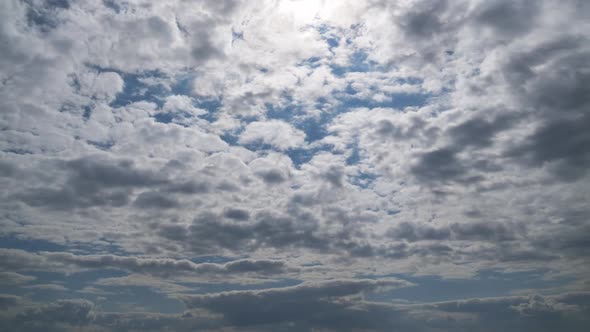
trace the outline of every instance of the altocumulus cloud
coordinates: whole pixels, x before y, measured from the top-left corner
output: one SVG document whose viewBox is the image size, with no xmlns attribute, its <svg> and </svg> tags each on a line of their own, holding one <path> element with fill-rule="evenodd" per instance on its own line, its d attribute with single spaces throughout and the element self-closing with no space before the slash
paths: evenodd
<svg viewBox="0 0 590 332">
<path fill-rule="evenodd" d="M 0 331 L 197 331 L 587 331 L 589 324 L 590 263 L 590 171 L 590 5 L 584 0 L 335 1 L 291 0 L 154 1 L 8 0 L 0 2 L 0 306 Z"/>
</svg>

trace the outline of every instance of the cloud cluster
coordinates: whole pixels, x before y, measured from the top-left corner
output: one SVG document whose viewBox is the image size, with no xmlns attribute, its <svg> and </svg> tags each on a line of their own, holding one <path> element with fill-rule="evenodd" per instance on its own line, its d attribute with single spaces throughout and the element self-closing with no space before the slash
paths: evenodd
<svg viewBox="0 0 590 332">
<path fill-rule="evenodd" d="M 0 306 L 10 309 L 0 319 L 11 330 L 192 330 L 246 330 L 473 331 L 582 330 L 586 320 L 590 246 L 590 171 L 590 7 L 585 1 L 473 0 L 352 1 L 266 0 L 254 3 L 238 0 L 183 1 L 6 0 L 0 3 L 0 293 Z M 467 292 L 423 300 L 430 284 L 454 278 L 485 287 L 489 274 L 500 274 L 512 288 L 485 292 L 490 298 L 465 299 L 476 295 Z M 136 289 L 150 289 L 134 303 Z M 532 279 L 530 289 L 521 289 L 526 278 Z"/>
</svg>

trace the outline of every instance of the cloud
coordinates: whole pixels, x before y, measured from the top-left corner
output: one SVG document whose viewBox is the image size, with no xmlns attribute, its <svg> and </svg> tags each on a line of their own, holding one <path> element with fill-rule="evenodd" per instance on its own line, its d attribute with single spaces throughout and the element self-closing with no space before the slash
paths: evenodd
<svg viewBox="0 0 590 332">
<path fill-rule="evenodd" d="M 588 288 L 588 189 L 590 159 L 589 8 L 585 1 L 477 0 L 443 1 L 289 1 L 122 1 L 8 0 L 0 2 L 0 45 L 0 80 L 0 275 L 7 291 L 23 298 L 6 297 L 8 311 L 0 316 L 8 330 L 254 330 L 471 331 L 584 330 L 587 295 L 549 295 Z M 468 299 L 474 295 L 466 286 L 450 296 L 427 292 L 432 283 L 450 283 L 457 278 L 495 298 Z M 385 291 L 378 285 L 388 275 L 418 282 L 412 288 Z M 170 304 L 182 292 L 192 308 L 185 312 Z M 488 273 L 505 281 L 501 289 L 488 289 Z M 134 286 L 149 288 L 146 297 L 133 298 Z M 79 290 L 87 300 L 60 300 L 59 296 L 74 297 Z M 518 289 L 526 277 L 529 290 Z"/>
<path fill-rule="evenodd" d="M 240 135 L 239 142 L 243 144 L 253 144 L 258 143 L 267 144 L 279 150 L 285 150 L 298 147 L 304 144 L 305 140 L 305 133 L 299 130 L 294 128 L 287 123 L 275 120 L 264 122 L 254 122 L 247 125 L 245 129 Z"/>
<path fill-rule="evenodd" d="M 0 265 L 1 268 L 19 271 L 68 271 L 67 267 L 75 267 L 85 269 L 120 269 L 136 273 L 164 276 L 184 274 L 205 275 L 225 275 L 230 276 L 234 274 L 248 273 L 265 275 L 282 274 L 294 269 L 281 260 L 260 259 L 245 259 L 233 260 L 223 264 L 211 263 L 195 263 L 186 259 L 156 258 L 129 256 L 103 255 L 79 255 L 63 252 L 50 252 L 30 253 L 24 250 L 8 249 L 0 249 L 0 256 L 6 258 Z M 12 272 L 0 272 L 4 283 L 11 284 L 18 284 L 32 281 L 36 278 Z"/>
<path fill-rule="evenodd" d="M 23 300 L 22 299 L 22 298 L 18 296 L 14 295 L 0 294 L 0 308 L 1 308 L 5 309 L 13 307 Z"/>
<path fill-rule="evenodd" d="M 30 282 L 36 279 L 35 277 L 23 275 L 18 273 L 10 272 L 0 272 L 0 285 L 6 286 L 10 286 L 17 285 Z"/>
<path fill-rule="evenodd" d="M 231 219 L 238 220 L 248 220 L 250 217 L 250 213 L 246 210 L 235 208 L 229 208 L 225 210 L 224 211 L 224 217 Z"/>
<path fill-rule="evenodd" d="M 126 313 L 104 312 L 91 302 L 82 299 L 60 300 L 47 304 L 37 304 L 24 309 L 13 305 L 21 300 L 13 296 L 4 296 L 18 312 L 3 320 L 4 326 L 24 331 L 57 330 L 65 328 L 92 329 L 100 328 L 108 330 L 135 329 L 152 330 L 173 329 L 179 331 L 189 331 L 198 328 L 214 330 L 232 329 L 247 330 L 254 328 L 265 331 L 280 329 L 289 331 L 319 328 L 332 331 L 344 329 L 374 331 L 389 331 L 393 329 L 410 329 L 418 331 L 434 331 L 444 329 L 467 331 L 478 326 L 484 331 L 493 331 L 500 328 L 510 331 L 530 330 L 549 331 L 565 326 L 572 331 L 583 331 L 588 321 L 584 315 L 588 313 L 584 306 L 588 303 L 588 293 L 569 293 L 551 296 L 536 295 L 516 297 L 480 298 L 420 304 L 390 304 L 362 301 L 351 301 L 350 296 L 356 296 L 361 292 L 374 292 L 381 288 L 404 287 L 403 283 L 391 279 L 382 281 L 366 280 L 340 280 L 319 284 L 298 286 L 260 291 L 242 291 L 200 295 L 182 296 L 183 300 L 191 309 L 183 314 L 162 314 L 142 312 Z M 261 316 L 261 312 L 272 313 L 272 316 Z"/>
<path fill-rule="evenodd" d="M 304 284 L 292 287 L 254 291 L 236 291 L 223 293 L 188 296 L 181 297 L 188 308 L 202 308 L 220 314 L 232 325 L 240 327 L 274 324 L 279 326 L 284 323 L 291 322 L 296 326 L 309 326 L 333 328 L 337 326 L 345 326 L 348 322 L 348 328 L 356 328 L 354 318 L 346 320 L 347 312 L 354 312 L 351 302 L 343 301 L 347 296 L 353 296 L 361 293 L 377 291 L 381 288 L 394 288 L 411 286 L 411 284 L 402 280 L 391 279 L 387 280 L 337 280 L 316 284 Z M 345 319 L 346 323 L 338 320 Z"/>
</svg>

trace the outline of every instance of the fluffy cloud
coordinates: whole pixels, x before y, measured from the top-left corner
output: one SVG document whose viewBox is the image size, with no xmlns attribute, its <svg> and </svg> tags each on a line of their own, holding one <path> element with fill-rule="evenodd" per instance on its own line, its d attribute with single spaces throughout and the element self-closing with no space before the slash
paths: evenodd
<svg viewBox="0 0 590 332">
<path fill-rule="evenodd" d="M 261 122 L 254 122 L 247 125 L 245 129 L 240 135 L 239 142 L 243 144 L 251 144 L 258 143 L 267 144 L 279 150 L 284 150 L 301 146 L 305 140 L 305 133 L 292 127 L 287 123 L 274 120 L 275 121 Z"/>
<path fill-rule="evenodd" d="M 583 1 L 348 1 L 199 1 L 90 1 L 8 0 L 0 3 L 0 46 L 0 85 L 0 267 L 1 305 L 9 309 L 0 319 L 14 330 L 164 330 L 408 330 L 417 331 L 464 330 L 583 330 L 588 288 L 590 143 L 589 6 Z M 474 294 L 467 287 L 425 299 L 429 286 L 456 281 L 490 291 Z M 491 280 L 507 280 L 501 288 Z"/>
</svg>

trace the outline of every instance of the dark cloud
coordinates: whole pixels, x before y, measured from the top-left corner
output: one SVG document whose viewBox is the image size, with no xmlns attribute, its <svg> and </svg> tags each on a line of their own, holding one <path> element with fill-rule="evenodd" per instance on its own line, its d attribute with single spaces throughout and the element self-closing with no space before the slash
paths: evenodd
<svg viewBox="0 0 590 332">
<path fill-rule="evenodd" d="M 500 242 L 504 241 L 515 240 L 521 231 L 518 227 L 512 225 L 508 226 L 502 223 L 496 222 L 474 221 L 473 222 L 453 223 L 447 226 L 442 226 L 436 227 L 426 224 L 403 222 L 389 230 L 387 234 L 394 238 L 406 240 L 410 242 L 429 240 L 436 241 L 461 240 L 480 241 L 489 241 Z"/>
<path fill-rule="evenodd" d="M 190 234 L 187 238 L 194 239 L 188 241 L 193 249 L 199 252 L 215 252 L 222 248 L 237 251 L 249 248 L 250 250 L 263 247 L 278 248 L 296 247 L 319 248 L 327 248 L 327 243 L 313 233 L 318 229 L 317 220 L 295 220 L 289 217 L 282 216 L 267 212 L 260 212 L 255 216 L 254 221 L 246 223 L 242 222 L 238 223 L 226 222 L 212 214 L 203 214 L 196 218 L 189 228 Z"/>
<path fill-rule="evenodd" d="M 204 213 L 198 216 L 189 227 L 171 224 L 157 225 L 159 235 L 178 244 L 198 254 L 218 254 L 226 249 L 236 253 L 246 250 L 250 251 L 265 248 L 276 250 L 283 250 L 289 248 L 300 248 L 314 251 L 318 253 L 332 253 L 347 254 L 353 257 L 366 257 L 377 256 L 398 257 L 407 255 L 407 252 L 400 253 L 398 246 L 376 246 L 363 239 L 366 234 L 352 227 L 346 228 L 334 233 L 323 231 L 319 225 L 319 221 L 313 214 L 299 211 L 295 206 L 287 216 L 268 211 L 261 211 L 247 221 L 243 220 L 235 221 L 227 221 L 213 213 Z M 347 216 L 340 216 L 344 218 L 351 218 Z"/>
<path fill-rule="evenodd" d="M 447 7 L 447 0 L 436 0 L 438 1 L 424 2 L 421 3 L 418 9 L 412 10 L 403 16 L 403 21 L 398 23 L 409 36 L 420 38 L 430 38 L 435 34 L 440 33 L 443 29 L 443 23 L 440 17 L 442 13 Z"/>
<path fill-rule="evenodd" d="M 588 73 L 588 65 L 583 59 L 588 58 L 588 52 L 585 48 L 588 40 L 582 36 L 574 35 L 566 35 L 559 38 L 544 42 L 533 48 L 511 55 L 503 66 L 502 71 L 503 77 L 506 78 L 516 98 L 520 100 L 524 107 L 532 108 L 537 116 L 545 116 L 549 113 L 559 113 L 575 111 L 581 111 L 590 101 L 588 94 L 588 81 L 590 77 Z"/>
<path fill-rule="evenodd" d="M 62 11 L 70 8 L 70 4 L 68 0 L 44 0 L 40 1 L 30 0 L 26 0 L 23 2 L 27 4 L 27 9 L 26 16 L 28 25 L 42 32 L 48 32 L 58 26 L 61 22 L 60 17 Z"/>
<path fill-rule="evenodd" d="M 452 141 L 453 146 L 455 150 L 461 150 L 471 146 L 478 148 L 482 148 L 492 145 L 494 136 L 501 131 L 509 128 L 516 119 L 514 116 L 501 116 L 491 121 L 481 118 L 474 118 L 466 121 L 449 129 L 448 133 Z"/>
<path fill-rule="evenodd" d="M 515 240 L 518 229 L 517 227 L 509 227 L 502 223 L 494 222 L 486 222 L 479 221 L 477 222 L 453 223 L 450 227 L 454 235 L 454 238 L 458 240 L 485 241 L 501 242 L 504 241 Z"/>
<path fill-rule="evenodd" d="M 470 169 L 460 161 L 455 150 L 448 148 L 442 148 L 436 150 L 424 153 L 419 158 L 417 163 L 411 169 L 412 174 L 420 180 L 424 182 L 443 182 L 452 181 L 466 176 Z"/>
<path fill-rule="evenodd" d="M 120 207 L 126 205 L 129 201 L 129 191 L 90 191 L 93 190 L 79 192 L 73 187 L 65 187 L 60 189 L 44 188 L 37 188 L 29 190 L 21 194 L 16 195 L 16 198 L 29 205 L 35 207 L 45 207 L 60 210 L 66 210 L 78 208 L 84 208 L 100 206 L 105 206 Z"/>
<path fill-rule="evenodd" d="M 161 186 L 170 182 L 166 177 L 156 172 L 137 168 L 132 161 L 124 159 L 112 159 L 95 156 L 90 156 L 68 161 L 56 161 L 52 166 L 56 168 L 46 170 L 58 175 L 64 172 L 66 181 L 56 186 L 29 188 L 14 196 L 31 206 L 63 210 L 101 206 L 121 207 L 128 204 L 134 188 Z M 142 207 L 157 206 L 163 207 L 172 202 L 172 198 L 166 197 L 162 194 L 152 193 L 139 196 L 137 204 Z"/>
<path fill-rule="evenodd" d="M 65 323 L 73 325 L 87 325 L 93 318 L 93 312 L 94 304 L 90 301 L 79 299 L 73 299 L 71 300 L 59 300 L 57 302 L 26 310 L 25 312 L 18 315 L 15 320 L 23 326 L 23 330 L 31 329 L 38 328 L 42 324 L 61 323 Z"/>
<path fill-rule="evenodd" d="M 445 133 L 450 140 L 447 146 L 420 154 L 418 161 L 410 170 L 419 180 L 425 183 L 434 183 L 457 182 L 465 184 L 477 183 L 484 178 L 483 173 L 502 171 L 502 166 L 493 160 L 488 159 L 484 156 L 476 158 L 471 157 L 467 160 L 459 157 L 460 153 L 472 149 L 477 151 L 494 145 L 494 138 L 497 134 L 514 126 L 520 119 L 518 115 L 501 115 L 491 120 L 480 117 L 474 117 L 447 129 Z"/>
<path fill-rule="evenodd" d="M 513 36 L 525 33 L 534 28 L 534 22 L 537 18 L 538 14 L 538 1 L 524 0 L 512 1 L 503 1 L 485 2 L 477 8 L 474 16 L 477 23 L 493 28 L 496 32 L 505 37 L 513 38 Z"/>
<path fill-rule="evenodd" d="M 267 170 L 261 170 L 255 173 L 257 175 L 262 178 L 265 183 L 270 184 L 279 184 L 287 180 L 284 174 L 280 170 L 276 169 L 271 169 Z"/>
<path fill-rule="evenodd" d="M 585 176 L 590 168 L 590 115 L 583 115 L 570 119 L 562 119 L 547 122 L 539 128 L 523 142 L 518 146 L 511 148 L 507 154 L 524 162 L 529 166 L 540 167 L 547 165 L 549 170 L 559 178 L 568 181 L 572 181 Z"/>
<path fill-rule="evenodd" d="M 18 169 L 15 165 L 8 161 L 2 161 L 4 160 L 0 161 L 0 177 L 10 177 L 14 175 L 15 175 Z"/>
<path fill-rule="evenodd" d="M 433 135 L 437 128 L 427 128 L 428 123 L 423 118 L 416 116 L 410 118 L 409 125 L 405 124 L 393 123 L 392 121 L 385 119 L 379 120 L 376 125 L 376 132 L 379 136 L 386 137 L 391 137 L 400 140 L 404 140 L 414 138 L 421 135 L 428 136 Z"/>
<path fill-rule="evenodd" d="M 250 214 L 247 210 L 236 208 L 226 208 L 223 213 L 224 217 L 235 220 L 242 221 L 247 220 L 250 218 Z"/>
<path fill-rule="evenodd" d="M 502 274 L 504 288 L 485 290 L 486 294 L 524 293 L 520 278 L 531 278 L 530 287 L 549 293 L 588 287 L 586 262 L 590 252 L 586 182 L 590 165 L 590 45 L 586 29 L 590 7 L 584 0 L 554 2 L 529 0 L 466 1 L 420 0 L 402 2 L 373 0 L 339 8 L 333 21 L 333 5 L 310 13 L 290 13 L 291 6 L 311 12 L 313 6 L 271 1 L 263 5 L 231 0 L 151 2 L 143 1 L 0 0 L 0 45 L 9 45 L 0 51 L 0 187 L 0 286 L 13 295 L 0 295 L 0 331 L 414 331 L 418 332 L 463 331 L 588 331 L 590 298 L 587 293 L 499 297 L 428 303 L 404 303 L 420 297 L 423 289 L 398 291 L 411 283 L 380 276 L 433 273 L 424 282 L 460 275 L 472 285 L 487 285 L 481 271 L 535 271 Z M 248 126 L 278 121 L 296 132 L 295 136 Z M 301 149 L 269 151 L 269 144 L 248 144 L 262 134 L 265 139 Z M 77 293 L 97 302 L 71 299 L 51 302 L 51 297 Z M 155 308 L 176 314 L 140 313 Z M 465 297 L 460 289 L 452 298 Z"/>
<path fill-rule="evenodd" d="M 191 52 L 193 59 L 199 63 L 204 63 L 210 60 L 217 59 L 221 59 L 225 57 L 225 54 L 223 50 L 223 46 L 213 37 L 214 30 L 210 29 L 215 26 L 213 21 L 204 20 L 206 21 L 201 21 L 193 22 L 188 32 L 191 36 L 192 45 Z"/>
<path fill-rule="evenodd" d="M 588 318 L 590 295 L 584 292 L 547 296 L 539 295 L 470 299 L 453 301 L 406 305 L 369 302 L 362 300 L 360 296 L 383 290 L 412 286 L 406 281 L 393 279 L 375 280 L 358 279 L 354 280 L 336 280 L 320 283 L 308 283 L 291 287 L 260 290 L 236 291 L 196 295 L 186 295 L 181 298 L 190 310 L 182 314 L 161 314 L 142 312 L 118 313 L 101 311 L 91 302 L 81 299 L 61 300 L 45 305 L 37 305 L 23 309 L 16 306 L 22 299 L 8 295 L 1 295 L 0 299 L 7 299 L 10 307 L 21 310 L 15 316 L 2 316 L 1 331 L 61 331 L 70 329 L 116 331 L 160 331 L 164 330 L 185 331 L 203 330 L 272 331 L 370 331 L 374 332 L 401 331 L 433 332 L 438 331 L 474 331 L 490 332 L 500 330 L 509 332 L 526 331 L 552 332 L 564 328 L 573 332 L 584 332 L 590 322 Z"/>
<path fill-rule="evenodd" d="M 379 280 L 364 280 L 337 280 L 320 283 L 312 283 L 284 288 L 269 289 L 257 291 L 238 291 L 181 297 L 188 308 L 194 308 L 205 309 L 214 313 L 222 314 L 229 324 L 238 327 L 249 327 L 270 325 L 280 326 L 286 323 L 290 323 L 300 328 L 336 328 L 353 329 L 371 328 L 373 323 L 365 318 L 361 311 L 354 310 L 354 301 L 346 301 L 346 297 L 377 291 L 382 288 L 388 289 L 412 286 L 407 281 L 393 279 Z"/>
<path fill-rule="evenodd" d="M 66 162 L 65 166 L 72 171 L 70 178 L 71 184 L 75 186 L 83 186 L 90 187 L 98 185 L 102 186 L 125 187 L 137 187 L 157 185 L 166 183 L 167 179 L 164 175 L 148 170 L 144 170 L 136 168 L 134 162 L 130 160 L 124 159 L 119 160 L 115 159 L 108 159 L 100 157 L 90 156 Z"/>
<path fill-rule="evenodd" d="M 177 208 L 181 205 L 179 201 L 175 199 L 172 195 L 165 193 L 154 191 L 149 192 L 144 192 L 138 195 L 138 196 L 134 202 L 134 205 L 139 208 L 148 209 L 168 209 Z"/>
<path fill-rule="evenodd" d="M 161 331 L 168 330 L 179 331 L 210 330 L 222 327 L 218 319 L 205 316 L 195 317 L 190 314 L 183 315 L 173 314 L 163 314 L 143 312 L 131 312 L 127 313 L 105 312 L 98 310 L 94 303 L 83 299 L 71 299 L 67 300 L 60 300 L 45 305 L 35 304 L 33 308 L 23 309 L 15 316 L 0 318 L 0 331 L 14 331 L 35 332 L 48 331 L 53 332 L 74 330 L 81 331 Z"/>
<path fill-rule="evenodd" d="M 191 194 L 199 194 L 208 193 L 210 190 L 210 183 L 203 181 L 188 181 L 184 182 L 176 183 L 169 185 L 166 189 L 167 191 L 172 193 Z"/>
<path fill-rule="evenodd" d="M 18 296 L 5 294 L 0 294 L 0 309 L 4 309 L 3 310 L 11 308 L 15 306 L 20 302 L 22 301 L 22 298 Z"/>
<path fill-rule="evenodd" d="M 475 315 L 476 320 L 470 323 L 461 320 L 455 321 L 453 325 L 465 331 L 476 326 L 481 327 L 486 331 L 555 331 L 564 328 L 573 331 L 583 331 L 590 321 L 585 316 L 588 310 L 586 306 L 579 306 L 574 299 L 579 298 L 587 304 L 590 298 L 586 292 L 576 294 L 566 294 L 554 296 L 542 296 L 538 295 L 491 298 L 461 300 L 422 305 L 423 308 L 431 308 L 437 311 L 447 313 L 464 313 Z"/>
<path fill-rule="evenodd" d="M 447 228 L 436 228 L 431 226 L 425 225 L 420 225 L 413 223 L 406 222 L 402 222 L 394 228 L 390 229 L 387 234 L 393 238 L 402 239 L 412 242 L 423 240 L 448 240 L 451 236 L 451 231 Z"/>
<path fill-rule="evenodd" d="M 587 147 L 590 139 L 587 133 L 590 126 L 590 118 L 587 113 L 590 102 L 590 80 L 588 63 L 584 59 L 588 58 L 587 38 L 577 35 L 564 35 L 557 39 L 546 41 L 533 48 L 517 53 L 507 61 L 502 70 L 515 96 L 527 112 L 530 121 L 537 124 L 536 130 L 522 141 L 507 149 L 506 155 L 530 167 L 546 167 L 546 169 L 558 179 L 566 181 L 576 180 L 586 175 L 590 160 L 590 151 Z"/>
<path fill-rule="evenodd" d="M 326 180 L 328 182 L 333 186 L 339 188 L 343 186 L 344 171 L 343 168 L 339 167 L 331 167 L 326 171 L 324 172 L 320 175 L 322 179 Z"/>
</svg>

